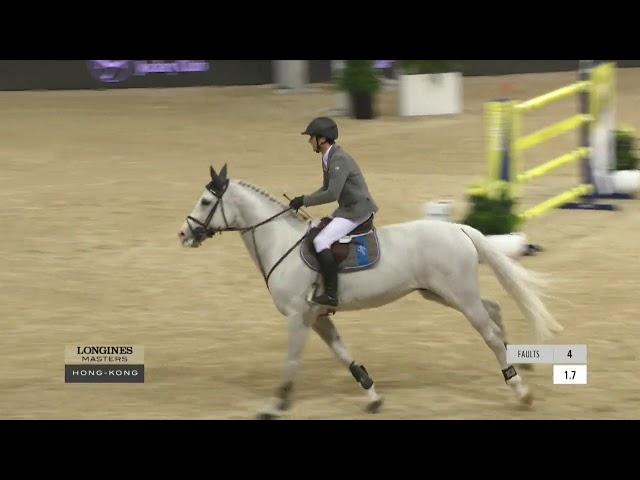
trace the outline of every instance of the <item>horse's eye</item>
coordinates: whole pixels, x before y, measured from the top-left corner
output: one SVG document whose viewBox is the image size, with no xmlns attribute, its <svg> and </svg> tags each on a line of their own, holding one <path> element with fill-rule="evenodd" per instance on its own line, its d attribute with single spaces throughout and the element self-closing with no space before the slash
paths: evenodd
<svg viewBox="0 0 640 480">
<path fill-rule="evenodd" d="M 211 201 L 206 199 L 202 199 L 201 202 L 202 205 L 205 206 L 209 206 L 211 203 Z"/>
</svg>

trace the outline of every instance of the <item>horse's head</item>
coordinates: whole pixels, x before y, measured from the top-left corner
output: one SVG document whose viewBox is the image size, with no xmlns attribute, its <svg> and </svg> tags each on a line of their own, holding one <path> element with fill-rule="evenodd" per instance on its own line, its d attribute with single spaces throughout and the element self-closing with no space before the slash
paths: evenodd
<svg viewBox="0 0 640 480">
<path fill-rule="evenodd" d="M 236 209 L 232 202 L 227 202 L 226 207 L 224 199 L 229 199 L 225 195 L 229 186 L 229 180 L 227 176 L 227 167 L 225 163 L 219 174 L 215 173 L 214 167 L 210 167 L 211 180 L 206 186 L 190 215 L 186 219 L 181 228 L 178 235 L 181 243 L 184 247 L 192 247 L 197 248 L 207 238 L 226 230 L 234 230 L 234 221 L 236 217 Z"/>
</svg>

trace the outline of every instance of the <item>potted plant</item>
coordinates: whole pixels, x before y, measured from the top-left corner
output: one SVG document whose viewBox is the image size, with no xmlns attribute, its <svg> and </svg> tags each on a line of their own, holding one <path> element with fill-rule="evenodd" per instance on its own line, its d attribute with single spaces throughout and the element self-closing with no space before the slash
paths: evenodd
<svg viewBox="0 0 640 480">
<path fill-rule="evenodd" d="M 399 81 L 399 115 L 404 116 L 414 116 L 435 115 L 458 114 L 462 112 L 462 74 L 458 65 L 452 61 L 446 60 L 403 60 L 398 62 L 400 70 Z"/>
<path fill-rule="evenodd" d="M 613 182 L 616 193 L 634 194 L 640 191 L 640 170 L 638 170 L 639 159 L 635 154 L 635 140 L 632 129 L 624 128 L 615 131 L 616 155 L 616 170 L 613 174 Z"/>
<path fill-rule="evenodd" d="M 367 60 L 347 60 L 336 82 L 338 89 L 348 92 L 350 98 L 351 108 L 351 114 L 357 119 L 371 119 L 375 117 L 374 101 L 376 93 L 380 90 L 381 83 L 378 72 L 375 67 L 373 61 Z"/>
<path fill-rule="evenodd" d="M 540 248 L 529 244 L 526 237 L 523 233 L 515 231 L 521 225 L 522 219 L 512 211 L 515 204 L 514 199 L 510 196 L 508 188 L 500 188 L 495 196 L 485 192 L 481 193 L 473 193 L 470 197 L 471 209 L 461 223 L 475 228 L 487 236 L 490 242 L 506 255 L 513 258 L 523 255 L 531 254 Z"/>
</svg>

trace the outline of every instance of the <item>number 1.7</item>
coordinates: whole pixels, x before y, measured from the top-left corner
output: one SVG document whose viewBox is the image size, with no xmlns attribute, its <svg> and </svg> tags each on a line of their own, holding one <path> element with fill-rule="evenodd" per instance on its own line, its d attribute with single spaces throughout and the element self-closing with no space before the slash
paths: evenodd
<svg viewBox="0 0 640 480">
<path fill-rule="evenodd" d="M 570 371 L 565 371 L 565 379 L 570 380 L 571 380 L 575 379 L 576 371 L 574 370 Z"/>
</svg>

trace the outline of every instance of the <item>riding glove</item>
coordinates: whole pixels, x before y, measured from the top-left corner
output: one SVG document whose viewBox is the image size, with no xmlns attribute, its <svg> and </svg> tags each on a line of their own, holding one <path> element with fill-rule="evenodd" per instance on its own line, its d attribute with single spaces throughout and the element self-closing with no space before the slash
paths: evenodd
<svg viewBox="0 0 640 480">
<path fill-rule="evenodd" d="M 289 206 L 296 211 L 304 205 L 304 196 L 298 196 L 291 200 Z"/>
</svg>

